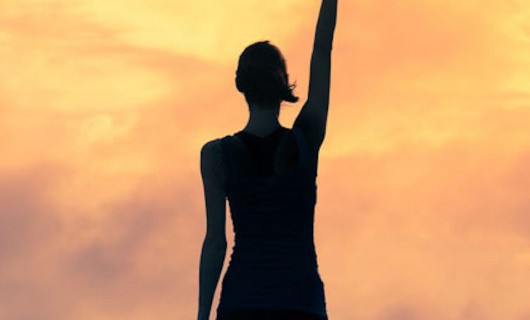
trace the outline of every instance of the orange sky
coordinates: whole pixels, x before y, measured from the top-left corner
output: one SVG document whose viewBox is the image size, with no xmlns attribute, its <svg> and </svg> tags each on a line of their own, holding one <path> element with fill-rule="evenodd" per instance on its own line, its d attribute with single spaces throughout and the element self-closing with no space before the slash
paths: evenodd
<svg viewBox="0 0 530 320">
<path fill-rule="evenodd" d="M 309 56 L 320 1 L 287 0 L 277 1 L 240 0 L 213 1 L 1 0 L 0 11 L 0 249 L 0 319 L 79 320 L 189 320 L 197 316 L 199 254 L 205 230 L 205 207 L 199 169 L 199 151 L 204 142 L 241 130 L 248 120 L 247 107 L 233 82 L 238 55 L 251 42 L 268 39 L 285 53 L 291 78 L 298 82 L 297 95 L 307 95 Z M 327 135 L 320 154 L 315 234 L 321 276 L 324 281 L 331 320 L 530 320 L 530 128 L 530 5 L 527 1 L 341 0 L 333 56 L 331 101 Z M 282 107 L 281 123 L 290 128 L 303 102 Z M 233 244 L 231 220 L 227 219 L 229 249 Z"/>
</svg>

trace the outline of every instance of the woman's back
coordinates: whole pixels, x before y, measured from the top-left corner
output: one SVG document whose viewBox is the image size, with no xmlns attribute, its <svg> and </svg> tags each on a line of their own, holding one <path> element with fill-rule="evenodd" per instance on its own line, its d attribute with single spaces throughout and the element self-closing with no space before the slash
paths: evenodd
<svg viewBox="0 0 530 320">
<path fill-rule="evenodd" d="M 223 280 L 220 303 L 217 311 L 219 316 L 236 310 L 267 309 L 298 310 L 325 318 L 327 314 L 323 283 L 319 275 L 313 235 L 314 217 L 314 209 L 316 202 L 316 162 L 312 159 L 308 143 L 301 130 L 295 127 L 291 129 L 280 127 L 269 136 L 262 138 L 243 132 L 221 138 L 221 143 L 227 178 L 227 194 L 235 235 L 235 243 L 226 275 Z"/>
<path fill-rule="evenodd" d="M 289 153 L 283 155 L 283 161 L 290 162 L 291 166 L 295 162 L 298 155 L 294 141 L 287 139 L 290 137 L 284 137 L 291 130 L 280 125 L 272 132 L 267 135 L 262 137 L 243 130 L 234 134 L 238 140 L 240 140 L 251 155 L 256 168 L 257 173 L 264 176 L 273 174 L 275 171 L 274 156 L 281 140 L 286 140 L 282 146 L 285 148 L 285 144 L 288 144 Z M 281 149 L 277 153 L 287 153 Z"/>
</svg>

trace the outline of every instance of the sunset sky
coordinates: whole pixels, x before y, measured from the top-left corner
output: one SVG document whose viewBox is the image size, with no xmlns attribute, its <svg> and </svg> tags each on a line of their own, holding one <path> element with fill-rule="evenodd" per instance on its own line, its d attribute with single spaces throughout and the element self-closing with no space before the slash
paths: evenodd
<svg viewBox="0 0 530 320">
<path fill-rule="evenodd" d="M 282 105 L 280 123 L 290 128 L 307 95 L 310 53 L 320 1 L 296 0 L 171 0 L 0 0 L 0 320 L 196 320 L 200 251 L 207 224 L 199 166 L 200 149 L 205 142 L 242 130 L 248 119 L 248 107 L 234 86 L 238 56 L 249 43 L 268 39 L 283 51 L 300 103 Z M 530 2 L 523 0 L 488 1 L 392 0 L 340 0 L 333 54 L 331 96 L 326 138 L 320 153 L 315 233 L 320 275 L 325 284 L 329 320 L 530 320 Z M 224 270 L 233 246 L 232 223 L 227 212 L 228 249 Z M 219 285 L 211 312 L 213 320 L 219 297 Z"/>
</svg>

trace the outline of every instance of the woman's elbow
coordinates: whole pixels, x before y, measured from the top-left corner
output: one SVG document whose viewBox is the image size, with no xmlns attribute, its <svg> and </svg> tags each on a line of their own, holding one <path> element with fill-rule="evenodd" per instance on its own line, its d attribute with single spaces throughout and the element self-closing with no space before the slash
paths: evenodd
<svg viewBox="0 0 530 320">
<path fill-rule="evenodd" d="M 203 242 L 203 247 L 208 248 L 206 249 L 226 250 L 227 246 L 227 243 L 226 238 L 213 237 L 209 237 L 207 234 Z"/>
</svg>

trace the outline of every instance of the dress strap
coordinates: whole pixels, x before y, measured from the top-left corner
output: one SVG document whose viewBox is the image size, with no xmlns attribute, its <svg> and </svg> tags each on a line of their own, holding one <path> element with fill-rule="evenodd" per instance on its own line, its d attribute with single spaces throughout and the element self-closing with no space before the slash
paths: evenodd
<svg viewBox="0 0 530 320">
<path fill-rule="evenodd" d="M 297 142 L 299 158 L 299 165 L 302 167 L 308 167 L 308 166 L 310 162 L 309 146 L 303 132 L 298 127 L 294 126 L 293 126 L 292 130 L 295 136 Z"/>
<path fill-rule="evenodd" d="M 233 171 L 234 173 L 233 167 L 234 163 L 231 136 L 226 134 L 221 140 L 221 147 L 224 163 L 224 168 L 226 175 L 226 186 L 227 190 L 226 191 L 228 197 L 230 197 L 232 188 L 231 187 L 233 182 L 232 181 Z"/>
</svg>

